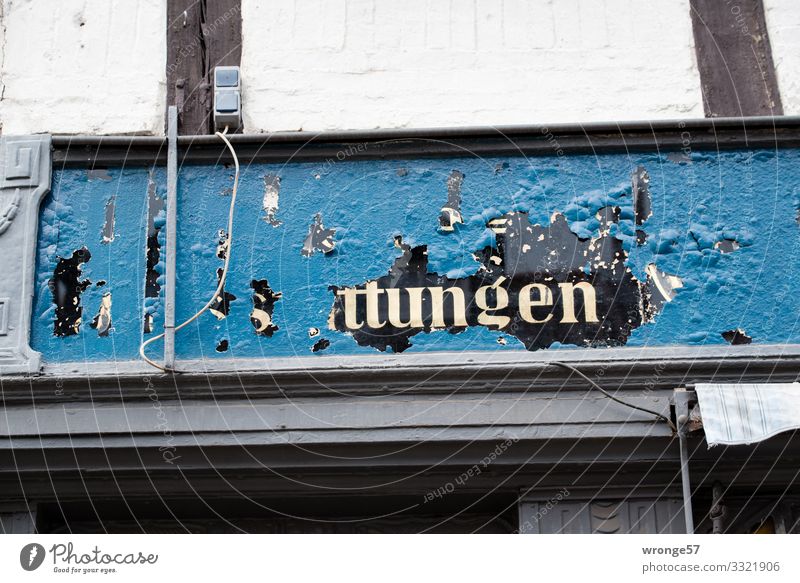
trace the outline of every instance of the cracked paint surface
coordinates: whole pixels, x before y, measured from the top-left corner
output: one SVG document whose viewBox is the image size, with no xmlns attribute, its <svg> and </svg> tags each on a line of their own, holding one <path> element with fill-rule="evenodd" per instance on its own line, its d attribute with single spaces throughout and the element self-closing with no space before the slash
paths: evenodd
<svg viewBox="0 0 800 583">
<path fill-rule="evenodd" d="M 511 213 L 545 229 L 557 212 L 577 239 L 607 239 L 592 251 L 614 270 L 616 239 L 627 257 L 623 263 L 656 305 L 660 294 L 673 299 L 658 306 L 655 319 L 631 330 L 625 346 L 728 345 L 721 331 L 744 329 L 754 344 L 800 342 L 800 330 L 795 323 L 800 307 L 796 289 L 800 279 L 800 235 L 796 218 L 800 202 L 800 149 L 777 150 L 697 153 L 679 157 L 653 153 L 554 156 L 550 157 L 339 162 L 322 172 L 320 163 L 250 164 L 242 172 L 227 290 L 237 297 L 223 321 L 208 313 L 177 335 L 177 358 L 277 357 L 376 354 L 376 348 L 358 345 L 351 334 L 327 329 L 333 296 L 328 287 L 351 288 L 385 276 L 404 252 L 395 243 L 397 236 L 412 249 L 425 246 L 428 272 L 454 280 L 471 277 L 482 267 L 480 249 L 496 248 L 501 236 L 488 223 Z M 135 359 L 142 332 L 146 262 L 148 170 L 110 168 L 111 181 L 87 179 L 85 170 L 55 170 L 52 192 L 42 206 L 32 344 L 48 361 Z M 217 285 L 217 231 L 227 224 L 229 175 L 221 166 L 183 166 L 179 179 L 180 199 L 193 201 L 179 208 L 177 322 L 191 316 L 208 300 Z M 82 325 L 78 334 L 61 338 L 53 336 L 54 306 L 48 285 L 59 259 L 86 245 L 93 259 L 82 266 L 82 278 L 109 282 L 102 288 L 88 287 L 80 297 L 87 314 L 96 315 L 104 292 L 113 291 L 114 322 L 107 338 Z M 525 350 L 524 342 L 506 331 L 471 325 L 457 335 L 445 331 L 416 335 L 403 355 L 426 351 Z M 274 305 L 270 323 L 278 328 L 269 336 L 257 334 L 251 319 L 254 281 L 266 280 L 283 295 Z M 444 186 L 455 167 L 467 177 L 461 185 L 461 223 L 452 233 L 439 230 Z M 301 256 L 311 219 L 319 213 L 336 232 L 336 253 Z M 280 176 L 280 227 L 265 222 L 264 200 L 265 175 Z M 649 175 L 650 214 L 635 209 L 633 175 L 641 165 Z M 105 246 L 97 240 L 104 221 L 104 205 L 111 194 L 117 194 L 115 241 Z M 164 311 L 154 303 L 154 333 L 160 330 Z M 160 195 L 167 180 L 162 168 L 154 172 Z M 229 339 L 230 351 L 218 354 L 215 349 L 221 338 Z M 311 352 L 322 336 L 331 343 L 324 351 Z M 556 341 L 548 350 L 575 350 Z M 737 241 L 738 249 L 727 253 L 725 241 Z M 162 256 L 152 269 L 160 276 Z M 323 332 L 310 338 L 312 327 Z"/>
</svg>

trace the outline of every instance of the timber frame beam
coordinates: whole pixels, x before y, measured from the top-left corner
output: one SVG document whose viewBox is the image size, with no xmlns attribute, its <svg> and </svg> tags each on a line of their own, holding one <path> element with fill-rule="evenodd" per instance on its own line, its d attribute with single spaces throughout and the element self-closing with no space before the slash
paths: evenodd
<svg viewBox="0 0 800 583">
<path fill-rule="evenodd" d="M 239 66 L 241 59 L 241 0 L 167 0 L 167 106 L 176 105 L 179 113 L 179 133 L 183 135 L 200 135 L 212 133 L 211 109 L 212 105 L 211 82 L 214 66 Z"/>
</svg>

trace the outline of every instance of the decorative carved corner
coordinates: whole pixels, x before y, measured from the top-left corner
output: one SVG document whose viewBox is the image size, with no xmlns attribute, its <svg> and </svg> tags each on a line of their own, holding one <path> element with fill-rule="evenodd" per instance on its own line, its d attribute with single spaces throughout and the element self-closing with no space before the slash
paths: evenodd
<svg viewBox="0 0 800 583">
<path fill-rule="evenodd" d="M 0 280 L 0 376 L 38 373 L 40 369 L 41 355 L 30 348 L 30 337 L 40 203 L 49 190 L 51 177 L 50 135 L 36 135 L 32 136 L 0 136 L 0 270 L 4 275 Z"/>
</svg>

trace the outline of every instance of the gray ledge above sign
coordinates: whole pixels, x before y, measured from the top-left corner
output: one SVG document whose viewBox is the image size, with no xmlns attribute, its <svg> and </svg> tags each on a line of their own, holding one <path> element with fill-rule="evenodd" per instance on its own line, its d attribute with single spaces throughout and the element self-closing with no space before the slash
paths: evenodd
<svg viewBox="0 0 800 583">
<path fill-rule="evenodd" d="M 40 354 L 32 350 L 29 344 L 39 213 L 40 203 L 51 187 L 50 135 L 0 137 L 0 270 L 4 275 L 0 280 L 0 375 L 35 373 L 40 369 Z"/>
</svg>

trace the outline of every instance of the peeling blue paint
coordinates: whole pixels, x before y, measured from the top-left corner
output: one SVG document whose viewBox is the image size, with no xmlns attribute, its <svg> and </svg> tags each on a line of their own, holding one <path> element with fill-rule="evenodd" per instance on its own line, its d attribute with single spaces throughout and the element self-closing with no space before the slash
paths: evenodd
<svg viewBox="0 0 800 583">
<path fill-rule="evenodd" d="M 479 267 L 472 254 L 495 240 L 486 222 L 510 211 L 528 211 L 531 223 L 547 224 L 554 212 L 563 212 L 575 234 L 595 237 L 601 225 L 597 212 L 606 207 L 620 207 L 620 223 L 607 226 L 624 244 L 634 276 L 643 281 L 648 263 L 682 278 L 684 287 L 655 320 L 633 331 L 627 346 L 726 344 L 721 332 L 742 328 L 755 344 L 800 342 L 800 296 L 794 291 L 800 283 L 800 230 L 797 221 L 800 150 L 694 153 L 689 158 L 655 154 L 510 158 L 380 161 L 289 164 L 253 164 L 243 168 L 236 214 L 231 266 L 225 289 L 238 298 L 223 321 L 209 313 L 177 334 L 177 358 L 215 358 L 310 355 L 317 338 L 310 338 L 307 330 L 317 327 L 331 344 L 317 355 L 375 354 L 374 348 L 358 346 L 349 335 L 327 329 L 332 299 L 328 286 L 352 286 L 385 274 L 400 253 L 393 241 L 399 234 L 409 246 L 428 245 L 430 270 L 453 278 L 466 277 Z M 32 344 L 49 361 L 135 359 L 142 336 L 148 169 L 109 169 L 110 180 L 89 180 L 85 171 L 67 169 L 54 172 L 53 191 L 44 203 L 41 216 Z M 179 178 L 177 322 L 183 321 L 206 303 L 216 286 L 218 231 L 226 227 L 232 172 L 221 166 L 184 166 Z M 81 276 L 92 281 L 107 280 L 104 288 L 89 287 L 82 296 L 85 316 L 96 313 L 104 293 L 113 292 L 114 320 L 109 336 L 100 338 L 85 317 L 78 336 L 54 338 L 52 296 L 46 286 L 58 257 L 86 245 L 93 255 Z M 471 328 L 456 336 L 443 331 L 418 335 L 406 355 L 428 350 L 523 350 L 516 338 L 483 328 Z M 282 298 L 274 307 L 273 322 L 279 329 L 270 337 L 256 335 L 251 320 L 251 281 L 265 279 Z M 469 178 L 462 183 L 460 212 L 464 222 L 451 232 L 443 233 L 437 227 L 448 178 L 455 168 Z M 336 235 L 336 252 L 301 256 L 309 226 L 319 212 Z M 630 174 L 641 164 L 648 171 L 653 216 L 636 226 Z M 264 176 L 280 176 L 280 227 L 263 221 Z M 103 224 L 105 201 L 116 195 L 115 241 L 100 246 L 96 237 Z M 737 241 L 741 248 L 722 254 L 714 245 L 727 239 Z M 160 332 L 163 307 L 155 303 L 154 333 Z M 166 179 L 163 168 L 154 172 L 161 197 Z M 229 350 L 220 354 L 216 349 L 221 338 L 229 339 Z M 637 246 L 637 228 L 647 232 L 647 241 Z"/>
<path fill-rule="evenodd" d="M 142 338 L 147 217 L 147 197 L 148 171 L 143 169 L 108 169 L 108 180 L 94 180 L 81 170 L 54 171 L 51 192 L 43 202 L 40 215 L 39 236 L 32 328 L 32 344 L 48 361 L 127 360 L 135 358 Z M 94 283 L 105 282 L 102 286 L 92 285 L 82 293 L 83 319 L 78 334 L 64 338 L 55 337 L 52 332 L 55 310 L 48 284 L 58 257 L 68 256 L 83 244 L 75 246 L 74 241 L 84 241 L 92 256 L 91 261 L 83 265 L 81 277 Z M 112 293 L 114 306 L 113 325 L 108 336 L 100 337 L 90 324 L 106 293 Z M 105 205 L 110 196 L 116 196 L 114 240 L 106 244 L 101 243 L 98 236 L 105 221 Z M 164 197 L 166 174 L 162 168 L 154 172 L 160 195 Z M 160 331 L 163 317 L 155 317 L 155 330 Z"/>
</svg>

